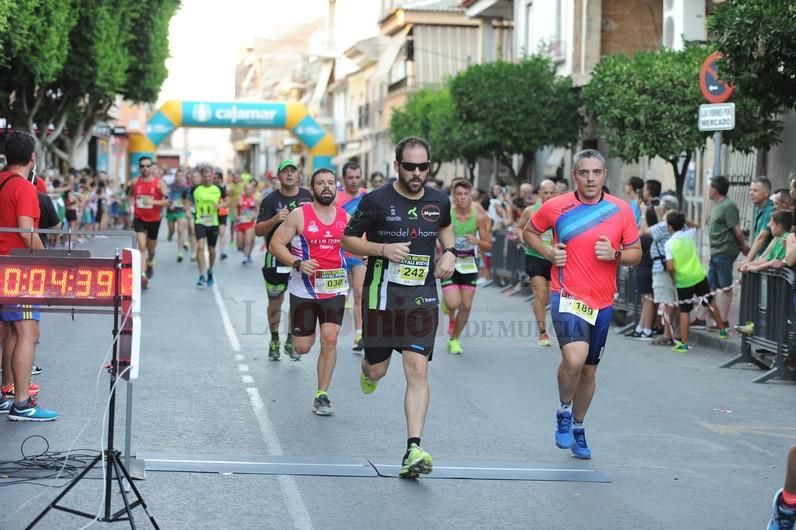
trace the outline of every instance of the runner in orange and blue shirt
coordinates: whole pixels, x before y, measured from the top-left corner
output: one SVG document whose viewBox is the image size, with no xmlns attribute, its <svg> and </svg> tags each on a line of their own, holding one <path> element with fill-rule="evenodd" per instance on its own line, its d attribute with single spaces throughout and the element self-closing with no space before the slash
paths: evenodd
<svg viewBox="0 0 796 530">
<path fill-rule="evenodd" d="M 362 351 L 364 347 L 362 335 L 362 314 L 361 310 L 362 296 L 362 288 L 364 281 L 366 269 L 365 263 L 362 257 L 345 252 L 347 273 L 354 299 L 352 310 L 355 330 L 353 351 Z M 349 215 L 353 215 L 361 201 L 367 192 L 366 188 L 362 187 L 362 170 L 357 162 L 348 162 L 343 166 L 342 173 L 343 190 L 338 191 L 336 204 L 345 210 Z"/>
<path fill-rule="evenodd" d="M 562 355 L 562 361 L 558 370 L 560 406 L 557 412 L 556 446 L 570 450 L 574 458 L 591 459 L 591 451 L 586 442 L 583 422 L 596 388 L 595 373 L 604 349 L 611 321 L 612 306 L 616 288 L 616 273 L 619 265 L 636 265 L 641 259 L 639 236 L 631 208 L 626 202 L 603 192 L 606 175 L 604 156 L 597 150 L 587 149 L 574 155 L 572 175 L 577 190 L 550 199 L 535 213 L 523 231 L 523 239 L 530 247 L 548 257 L 552 263 L 551 314 Z M 553 247 L 547 247 L 540 235 L 551 228 L 554 234 Z"/>
</svg>

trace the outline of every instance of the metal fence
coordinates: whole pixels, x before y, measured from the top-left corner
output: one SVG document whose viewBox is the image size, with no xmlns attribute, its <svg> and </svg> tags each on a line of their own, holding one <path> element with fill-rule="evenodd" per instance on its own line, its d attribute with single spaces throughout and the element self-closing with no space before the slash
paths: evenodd
<svg viewBox="0 0 796 530">
<path fill-rule="evenodd" d="M 744 273 L 742 281 L 740 321 L 747 324 L 742 335 L 741 355 L 721 365 L 721 367 L 730 367 L 740 363 L 749 363 L 767 372 L 756 378 L 754 382 L 762 383 L 774 378 L 796 380 L 796 368 L 789 366 L 789 355 L 796 355 L 796 315 L 794 295 L 794 287 L 796 276 L 791 269 Z"/>
</svg>

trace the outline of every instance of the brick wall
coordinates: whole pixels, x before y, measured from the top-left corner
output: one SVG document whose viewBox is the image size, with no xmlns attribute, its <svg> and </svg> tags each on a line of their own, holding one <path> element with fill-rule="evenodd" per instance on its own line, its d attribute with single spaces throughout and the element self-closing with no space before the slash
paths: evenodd
<svg viewBox="0 0 796 530">
<path fill-rule="evenodd" d="M 617 53 L 631 53 L 642 50 L 654 50 L 659 48 L 662 28 L 662 6 L 663 0 L 602 0 L 602 25 L 601 50 L 602 56 Z"/>
</svg>

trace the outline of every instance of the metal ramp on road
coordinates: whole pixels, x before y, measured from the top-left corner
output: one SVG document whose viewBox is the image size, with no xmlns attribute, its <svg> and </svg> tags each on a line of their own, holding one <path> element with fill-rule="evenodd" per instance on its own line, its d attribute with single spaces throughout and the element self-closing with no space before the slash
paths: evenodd
<svg viewBox="0 0 796 530">
<path fill-rule="evenodd" d="M 398 478 L 399 465 L 395 464 L 395 459 L 329 456 L 260 456 L 192 455 L 142 452 L 137 455 L 137 461 L 143 461 L 147 471 L 248 474 L 314 476 Z M 435 462 L 433 473 L 423 478 L 436 479 L 545 481 L 610 483 L 605 474 L 586 467 L 581 463 L 540 465 L 523 462 L 471 460 L 450 460 L 440 459 Z"/>
</svg>

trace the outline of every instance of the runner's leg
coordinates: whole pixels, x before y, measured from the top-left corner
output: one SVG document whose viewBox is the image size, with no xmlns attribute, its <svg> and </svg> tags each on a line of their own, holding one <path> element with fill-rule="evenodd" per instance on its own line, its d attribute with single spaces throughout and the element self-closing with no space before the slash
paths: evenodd
<svg viewBox="0 0 796 530">
<path fill-rule="evenodd" d="M 321 347 L 317 365 L 318 391 L 328 391 L 336 363 L 337 341 L 340 332 L 341 326 L 334 323 L 327 322 L 320 325 Z M 295 347 L 296 337 L 293 338 Z"/>
<path fill-rule="evenodd" d="M 403 366 L 407 384 L 405 394 L 405 409 L 408 438 L 421 438 L 427 413 L 430 396 L 430 391 L 428 379 L 428 357 L 409 350 L 404 350 L 402 356 Z"/>
<path fill-rule="evenodd" d="M 460 303 L 456 317 L 453 333 L 450 338 L 459 339 L 464 328 L 469 318 L 473 303 L 476 290 L 467 286 L 459 286 L 458 290 L 460 297 Z"/>
</svg>

